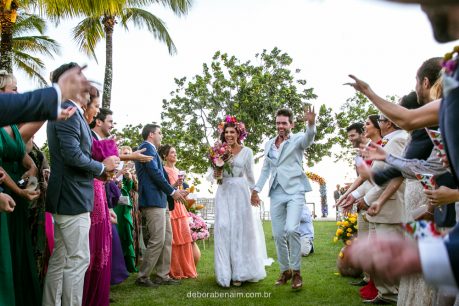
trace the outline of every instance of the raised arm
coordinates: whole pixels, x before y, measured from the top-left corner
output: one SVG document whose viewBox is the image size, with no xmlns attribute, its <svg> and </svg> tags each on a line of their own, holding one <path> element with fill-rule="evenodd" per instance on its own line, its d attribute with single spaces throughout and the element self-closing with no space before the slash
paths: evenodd
<svg viewBox="0 0 459 306">
<path fill-rule="evenodd" d="M 363 94 L 389 119 L 401 128 L 409 131 L 425 127 L 437 126 L 439 121 L 438 112 L 439 114 L 440 104 L 441 100 L 436 100 L 416 109 L 409 110 L 401 106 L 388 101 L 382 98 L 375 93 L 368 84 L 352 75 L 349 75 L 356 83 L 346 83 L 346 85 L 350 85 Z"/>
</svg>

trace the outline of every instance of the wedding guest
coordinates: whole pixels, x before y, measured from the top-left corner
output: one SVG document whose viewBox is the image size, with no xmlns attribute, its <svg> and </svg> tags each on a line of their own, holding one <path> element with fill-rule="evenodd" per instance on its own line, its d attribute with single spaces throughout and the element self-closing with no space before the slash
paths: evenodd
<svg viewBox="0 0 459 306">
<path fill-rule="evenodd" d="M 260 200 L 258 194 L 262 189 L 267 179 L 271 176 L 269 187 L 269 192 L 271 200 L 271 214 L 273 231 L 281 274 L 276 282 L 276 285 L 283 285 L 292 278 L 292 289 L 298 289 L 302 287 L 301 266 L 301 249 L 300 238 L 298 229 L 301 216 L 301 211 L 305 203 L 305 193 L 311 191 L 309 182 L 303 170 L 303 159 L 304 151 L 313 143 L 316 132 L 315 120 L 316 116 L 313 109 L 306 107 L 304 114 L 304 119 L 307 123 L 305 133 L 292 134 L 290 130 L 294 127 L 293 114 L 289 109 L 279 109 L 276 114 L 276 126 L 278 135 L 268 141 L 265 147 L 265 159 L 259 180 L 253 189 L 251 202 L 258 204 Z"/>
<path fill-rule="evenodd" d="M 37 173 L 37 189 L 40 190 L 40 196 L 35 200 L 31 202 L 29 213 L 29 220 L 32 236 L 32 244 L 34 251 L 41 286 L 43 285 L 48 263 L 51 253 L 52 248 L 49 247 L 50 240 L 47 239 L 46 233 L 47 227 L 50 227 L 49 221 L 46 217 L 45 207 L 47 183 L 44 176 L 45 170 L 49 170 L 49 164 L 44 154 L 34 142 L 33 143 L 33 136 L 26 144 L 26 151 L 34 162 L 38 170 Z M 53 235 L 51 240 L 54 240 Z"/>
<path fill-rule="evenodd" d="M 138 271 L 136 267 L 136 254 L 134 244 L 134 230 L 135 232 L 133 217 L 133 211 L 134 203 L 132 195 L 137 189 L 136 177 L 132 173 L 134 163 L 126 163 L 119 175 L 118 181 L 120 180 L 119 185 L 121 192 L 121 197 L 117 206 L 115 206 L 114 210 L 117 215 L 118 222 L 117 227 L 120 238 L 122 249 L 123 249 L 124 259 L 128 272 L 133 273 Z M 120 156 L 128 155 L 132 154 L 132 149 L 127 146 L 120 147 Z"/>
<path fill-rule="evenodd" d="M 17 125 L 0 127 L 0 165 L 5 172 L 4 191 L 10 195 L 16 204 L 14 211 L 8 214 L 0 213 L 0 242 L 2 246 L 2 251 L 0 255 L 0 267 L 3 272 L 1 277 L 2 283 L 9 292 L 3 292 L 0 301 L 4 301 L 18 305 L 41 305 L 41 287 L 32 244 L 32 235 L 29 223 L 29 209 L 30 201 L 36 199 L 39 195 L 39 191 L 19 188 L 17 184 L 21 179 L 36 175 L 37 169 L 32 159 L 26 154 L 25 145 Z M 0 95 L 15 93 L 17 89 L 15 76 L 4 71 L 0 71 Z"/>
<path fill-rule="evenodd" d="M 242 141 L 246 138 L 247 134 L 244 124 L 233 117 L 227 116 L 220 133 L 220 141 L 228 146 L 233 158 L 231 165 L 231 173 L 220 169 L 214 169 L 214 178 L 222 177 L 222 183 L 218 187 L 215 199 L 214 259 L 216 281 L 221 287 L 237 286 L 241 286 L 243 282 L 258 282 L 266 277 L 265 264 L 271 264 L 264 256 L 266 248 L 263 230 L 257 225 L 250 201 L 250 192 L 255 185 L 253 170 L 253 154 L 250 148 L 243 146 Z"/>
<path fill-rule="evenodd" d="M 299 231 L 300 229 L 301 249 L 301 256 L 307 256 L 310 254 L 314 253 L 314 230 L 311 212 L 306 204 L 303 208 L 300 224 Z"/>
<path fill-rule="evenodd" d="M 55 246 L 50 260 L 44 288 L 43 305 L 81 305 L 83 297 L 84 277 L 90 262 L 90 251 L 89 234 L 91 222 L 90 215 L 94 205 L 94 177 L 103 175 L 111 172 L 118 166 L 119 158 L 115 156 L 107 157 L 100 162 L 93 159 L 91 155 L 92 143 L 91 131 L 83 115 L 82 107 L 90 101 L 81 99 L 74 101 L 70 100 L 64 102 L 63 107 L 74 107 L 78 109 L 75 115 L 66 120 L 57 122 L 49 122 L 47 128 L 50 156 L 52 163 L 46 203 L 48 212 L 53 213 L 55 232 Z M 71 63 L 61 66 L 53 72 L 53 83 L 58 82 L 64 72 L 78 65 Z"/>
<path fill-rule="evenodd" d="M 145 154 L 154 158 L 151 161 L 144 164 L 136 162 L 135 166 L 139 181 L 139 202 L 143 217 L 146 221 L 146 232 L 149 236 L 147 248 L 143 258 L 135 284 L 139 286 L 149 287 L 153 288 L 159 285 L 175 285 L 180 283 L 169 277 L 171 257 L 172 241 L 172 231 L 169 213 L 167 206 L 167 195 L 171 196 L 175 200 L 184 201 L 188 193 L 183 190 L 177 190 L 172 187 L 166 179 L 164 174 L 164 170 L 156 149 L 161 145 L 162 135 L 160 126 L 155 124 L 147 124 L 142 131 L 142 137 L 144 141 L 139 147 L 139 149 L 146 149 Z M 154 268 L 156 271 L 155 283 L 149 278 Z"/>
<path fill-rule="evenodd" d="M 357 241 L 349 251 L 351 265 L 365 267 L 375 273 L 387 279 L 394 279 L 400 276 L 415 273 L 422 271 L 425 279 L 430 283 L 440 286 L 457 288 L 457 280 L 459 276 L 459 267 L 456 259 L 459 255 L 459 226 L 457 225 L 445 240 L 441 239 L 433 239 L 422 241 L 417 244 L 413 242 L 407 242 L 399 238 L 388 238 L 370 242 L 373 249 L 367 250 L 368 243 Z M 413 129 L 436 124 L 440 117 L 440 127 L 452 172 L 458 180 L 459 176 L 457 172 L 458 151 L 455 145 L 459 138 L 457 133 L 458 129 L 454 123 L 458 116 L 458 99 L 457 90 L 445 90 L 445 97 L 441 103 L 441 109 L 439 115 L 440 102 L 433 102 L 416 110 L 410 110 L 399 113 L 399 108 L 390 106 L 382 99 L 374 95 L 367 84 L 354 77 L 356 83 L 352 84 L 356 89 L 364 91 L 371 96 L 370 100 L 388 116 L 399 121 L 405 126 L 409 126 Z M 457 22 L 459 15 L 459 5 L 454 1 L 441 0 L 433 1 L 414 1 L 423 4 L 423 9 L 429 18 L 437 40 L 444 41 L 459 39 L 459 33 L 457 29 Z M 457 72 L 455 68 L 449 72 L 448 78 L 457 79 Z"/>
<path fill-rule="evenodd" d="M 172 231 L 172 246 L 171 259 L 170 276 L 175 279 L 192 278 L 196 278 L 197 276 L 196 268 L 193 255 L 191 231 L 189 225 L 189 219 L 187 210 L 184 204 L 178 201 L 175 201 L 173 210 L 170 211 L 170 216 Z M 184 177 L 179 175 L 179 170 L 175 167 L 177 160 L 176 148 L 166 144 L 161 146 L 158 151 L 159 154 L 164 163 L 164 170 L 166 171 L 169 182 L 174 188 L 183 189 L 183 183 Z"/>
</svg>

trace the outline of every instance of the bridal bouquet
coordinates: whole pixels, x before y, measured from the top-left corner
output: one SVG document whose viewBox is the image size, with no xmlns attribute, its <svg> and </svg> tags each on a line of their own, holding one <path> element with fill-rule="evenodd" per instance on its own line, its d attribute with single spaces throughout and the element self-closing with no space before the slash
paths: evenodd
<svg viewBox="0 0 459 306">
<path fill-rule="evenodd" d="M 232 161 L 233 155 L 230 148 L 227 144 L 220 141 L 216 141 L 215 145 L 209 148 L 209 158 L 212 166 L 214 170 L 226 170 L 227 172 L 231 172 L 230 164 Z M 217 184 L 222 184 L 223 178 L 223 171 L 221 171 L 221 175 L 217 178 Z"/>
<path fill-rule="evenodd" d="M 190 224 L 191 235 L 193 242 L 197 241 L 198 240 L 207 239 L 209 236 L 209 232 L 206 224 L 203 219 L 199 216 L 191 212 L 187 212 L 190 218 Z"/>
</svg>

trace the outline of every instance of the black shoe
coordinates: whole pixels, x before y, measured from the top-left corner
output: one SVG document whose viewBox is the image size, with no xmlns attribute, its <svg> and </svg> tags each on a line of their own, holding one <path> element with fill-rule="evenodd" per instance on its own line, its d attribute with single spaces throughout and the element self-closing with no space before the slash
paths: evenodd
<svg viewBox="0 0 459 306">
<path fill-rule="evenodd" d="M 155 283 L 154 283 L 149 279 L 143 279 L 137 278 L 135 282 L 135 285 L 139 286 L 144 287 L 156 288 L 160 286 L 159 285 Z"/>
<path fill-rule="evenodd" d="M 362 279 L 363 280 L 357 281 L 349 282 L 350 285 L 357 286 L 364 286 L 368 284 L 368 282 Z"/>
<path fill-rule="evenodd" d="M 175 280 L 171 278 L 163 279 L 159 277 L 156 277 L 153 282 L 158 285 L 177 285 L 181 284 L 181 282 L 177 280 Z"/>
</svg>

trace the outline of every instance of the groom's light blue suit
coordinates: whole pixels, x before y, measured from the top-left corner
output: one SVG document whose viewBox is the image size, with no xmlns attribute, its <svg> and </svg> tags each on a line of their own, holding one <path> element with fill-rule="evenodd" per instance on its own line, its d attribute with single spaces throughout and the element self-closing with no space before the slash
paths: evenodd
<svg viewBox="0 0 459 306">
<path fill-rule="evenodd" d="M 276 137 L 269 140 L 265 147 L 265 158 L 260 177 L 254 188 L 259 193 L 270 176 L 269 189 L 269 194 L 271 201 L 270 207 L 271 213 L 273 235 L 275 240 L 276 248 L 281 271 L 283 272 L 290 269 L 295 270 L 300 270 L 301 250 L 299 226 L 303 207 L 305 204 L 305 193 L 311 191 L 311 187 L 303 168 L 303 155 L 305 150 L 313 143 L 316 132 L 316 126 L 307 127 L 306 131 L 302 133 L 293 134 L 276 149 L 275 144 Z"/>
</svg>

